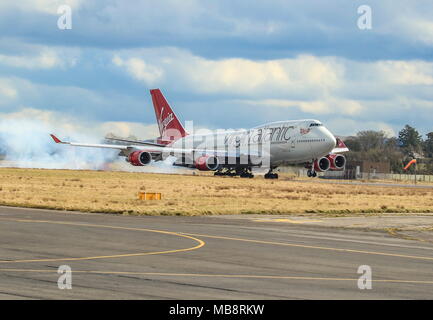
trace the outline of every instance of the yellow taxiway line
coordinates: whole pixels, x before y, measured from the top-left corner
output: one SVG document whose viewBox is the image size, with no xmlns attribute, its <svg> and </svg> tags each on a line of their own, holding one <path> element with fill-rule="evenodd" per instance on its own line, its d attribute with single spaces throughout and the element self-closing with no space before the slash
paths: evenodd
<svg viewBox="0 0 433 320">
<path fill-rule="evenodd" d="M 327 247 L 308 245 L 290 243 L 282 242 L 277 242 L 260 240 L 239 238 L 219 236 L 202 234 L 184 233 L 180 233 L 186 235 L 204 238 L 209 238 L 225 240 L 237 241 L 264 244 L 283 246 L 292 247 L 296 247 L 309 249 L 326 250 L 339 252 L 356 253 L 374 255 L 378 255 L 405 258 L 423 260 L 433 260 L 433 257 L 420 256 L 416 256 L 375 251 L 370 251 L 351 249 L 336 248 L 332 247 Z"/>
<path fill-rule="evenodd" d="M 205 242 L 192 236 L 182 234 L 174 232 L 160 230 L 141 228 L 124 227 L 116 226 L 102 225 L 82 223 L 77 223 L 61 221 L 34 220 L 26 219 L 16 219 L 0 218 L 1 220 L 5 220 L 17 222 L 32 223 L 43 223 L 76 226 L 85 227 L 102 228 L 124 230 L 141 231 L 158 233 L 190 239 L 198 243 L 196 246 L 192 247 L 162 251 L 119 254 L 98 256 L 82 257 L 68 257 L 62 258 L 40 259 L 7 260 L 0 260 L 0 264 L 15 263 L 45 262 L 64 261 L 69 261 L 92 260 L 98 259 L 119 258 L 152 255 L 175 253 L 190 251 L 198 249 L 204 246 Z"/>
</svg>

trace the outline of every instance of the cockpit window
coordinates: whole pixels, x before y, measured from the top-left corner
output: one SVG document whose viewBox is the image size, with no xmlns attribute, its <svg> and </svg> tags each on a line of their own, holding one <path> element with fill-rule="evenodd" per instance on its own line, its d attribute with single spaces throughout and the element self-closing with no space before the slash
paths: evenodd
<svg viewBox="0 0 433 320">
<path fill-rule="evenodd" d="M 312 123 L 308 126 L 311 127 L 322 126 L 322 124 L 320 123 Z"/>
</svg>

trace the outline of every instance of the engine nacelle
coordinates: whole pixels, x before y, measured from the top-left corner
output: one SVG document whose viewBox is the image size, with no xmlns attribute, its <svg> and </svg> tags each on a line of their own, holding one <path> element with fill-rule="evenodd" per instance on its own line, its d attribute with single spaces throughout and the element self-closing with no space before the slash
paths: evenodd
<svg viewBox="0 0 433 320">
<path fill-rule="evenodd" d="M 330 170 L 343 170 L 345 166 L 346 162 L 346 159 L 344 155 L 338 154 L 331 154 L 326 157 L 330 160 Z"/>
<path fill-rule="evenodd" d="M 198 170 L 203 171 L 213 171 L 217 170 L 220 166 L 220 164 L 218 158 L 214 156 L 202 156 L 198 158 L 197 158 L 195 162 L 195 166 Z"/>
<path fill-rule="evenodd" d="M 322 157 L 322 158 L 315 160 L 313 166 L 314 164 L 314 170 L 317 172 L 324 172 L 329 170 L 331 166 L 331 164 L 330 160 L 326 157 Z"/>
<path fill-rule="evenodd" d="M 131 165 L 136 166 L 143 166 L 147 165 L 151 162 L 152 158 L 151 154 L 149 152 L 143 151 L 135 151 L 131 153 L 130 153 L 127 159 L 127 161 L 131 163 Z"/>
</svg>

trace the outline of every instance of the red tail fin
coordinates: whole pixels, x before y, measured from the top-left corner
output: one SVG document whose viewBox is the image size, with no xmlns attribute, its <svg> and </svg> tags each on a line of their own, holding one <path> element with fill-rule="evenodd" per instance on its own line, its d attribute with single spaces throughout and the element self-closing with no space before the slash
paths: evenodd
<svg viewBox="0 0 433 320">
<path fill-rule="evenodd" d="M 155 113 L 160 133 L 160 143 L 164 143 L 167 144 L 187 135 L 187 133 L 175 114 L 159 89 L 150 90 L 155 111 Z"/>
</svg>

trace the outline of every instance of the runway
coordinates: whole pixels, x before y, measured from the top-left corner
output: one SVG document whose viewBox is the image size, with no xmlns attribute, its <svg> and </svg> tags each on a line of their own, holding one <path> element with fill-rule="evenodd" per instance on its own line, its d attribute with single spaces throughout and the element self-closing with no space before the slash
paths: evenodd
<svg viewBox="0 0 433 320">
<path fill-rule="evenodd" d="M 0 299 L 267 299 L 433 299 L 433 243 L 395 238 L 385 232 L 312 225 L 255 219 L 247 216 L 206 217 L 150 216 L 139 217 L 0 207 Z M 57 283 L 59 276 L 57 268 L 66 264 L 72 268 L 72 289 L 59 290 Z M 370 266 L 372 271 L 372 289 L 358 289 L 358 268 L 362 265 Z"/>
</svg>

